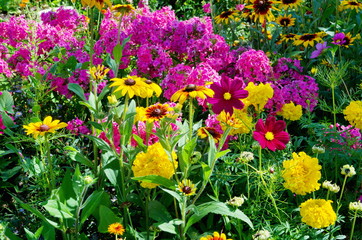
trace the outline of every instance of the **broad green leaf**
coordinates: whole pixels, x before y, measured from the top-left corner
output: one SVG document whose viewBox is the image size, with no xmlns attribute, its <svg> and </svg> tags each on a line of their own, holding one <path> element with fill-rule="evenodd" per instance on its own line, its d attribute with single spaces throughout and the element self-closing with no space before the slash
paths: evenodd
<svg viewBox="0 0 362 240">
<path fill-rule="evenodd" d="M 150 201 L 148 206 L 149 216 L 151 218 L 160 223 L 163 223 L 168 222 L 171 220 L 172 220 L 171 214 L 169 213 L 164 205 L 158 201 L 154 200 L 155 201 Z"/>
<path fill-rule="evenodd" d="M 179 202 L 181 202 L 181 196 L 176 192 L 168 189 L 162 188 L 161 189 L 166 192 L 172 196 Z"/>
<path fill-rule="evenodd" d="M 165 232 L 167 232 L 173 234 L 178 234 L 178 230 L 177 226 L 182 224 L 182 221 L 178 219 L 175 219 L 168 222 L 162 223 L 158 223 L 154 225 L 159 228 L 161 230 Z"/>
<path fill-rule="evenodd" d="M 74 161 L 76 161 L 82 164 L 91 168 L 93 168 L 93 163 L 88 158 L 83 155 L 78 151 L 75 148 L 68 146 L 64 148 L 67 152 L 68 150 L 68 156 Z"/>
<path fill-rule="evenodd" d="M 28 240 L 37 240 L 37 239 L 34 233 L 33 233 L 29 230 L 26 228 L 24 228 L 26 236 Z"/>
<path fill-rule="evenodd" d="M 113 50 L 113 54 L 114 60 L 115 60 L 117 64 L 119 64 L 123 54 L 123 48 L 121 44 L 119 43 L 117 43 Z"/>
<path fill-rule="evenodd" d="M 45 238 L 43 239 L 50 240 L 55 240 L 55 228 L 47 223 L 45 222 L 43 222 L 42 224 L 43 228 L 42 233 L 41 235 Z"/>
<path fill-rule="evenodd" d="M 120 218 L 109 208 L 103 205 L 100 205 L 99 209 L 99 213 L 100 219 L 98 227 L 98 231 L 102 233 L 106 233 L 108 230 L 108 226 L 113 223 L 121 222 L 121 218 Z"/>
<path fill-rule="evenodd" d="M 70 210 L 70 211 L 75 210 L 77 204 L 75 200 L 76 198 L 77 200 L 77 196 L 74 190 L 72 177 L 71 176 L 72 174 L 70 170 L 67 170 L 64 177 L 62 181 L 62 183 L 58 191 L 58 196 L 60 201 L 64 203 L 65 201 Z"/>
<path fill-rule="evenodd" d="M 73 92 L 84 101 L 86 102 L 87 100 L 84 94 L 84 90 L 83 89 L 79 84 L 75 83 L 69 83 L 68 85 L 68 89 Z"/>
<path fill-rule="evenodd" d="M 0 111 L 4 112 L 13 113 L 14 113 L 13 110 L 14 103 L 12 95 L 7 91 L 2 91 L 2 94 L 0 96 Z"/>
<path fill-rule="evenodd" d="M 87 137 L 93 141 L 97 146 L 97 147 L 103 151 L 112 151 L 112 150 L 108 143 L 104 141 L 104 140 L 97 137 L 96 136 L 86 135 L 86 137 Z"/>
<path fill-rule="evenodd" d="M 81 223 L 83 224 L 87 219 L 94 211 L 99 205 L 102 198 L 102 194 L 104 194 L 104 192 L 102 191 L 94 191 L 86 200 L 82 206 L 81 219 Z"/>
<path fill-rule="evenodd" d="M 6 227 L 4 232 L 5 236 L 12 240 L 23 240 L 23 239 L 14 234 L 8 227 Z"/>
<path fill-rule="evenodd" d="M 204 181 L 207 181 L 209 178 L 212 172 L 211 173 L 211 168 L 206 163 L 202 162 L 201 161 L 201 165 L 203 170 L 203 177 Z"/>
<path fill-rule="evenodd" d="M 72 218 L 74 217 L 67 206 L 57 200 L 48 200 L 47 204 L 43 207 L 48 211 L 51 216 L 62 219 Z"/>
<path fill-rule="evenodd" d="M 253 225 L 249 218 L 241 211 L 238 209 L 232 209 L 224 203 L 220 202 L 208 202 L 195 207 L 199 210 L 192 215 L 191 215 L 187 222 L 185 227 L 185 231 L 195 223 L 199 222 L 203 217 L 211 213 L 229 216 L 232 217 L 239 219 L 243 221 L 249 225 L 249 227 L 253 229 Z"/>
<path fill-rule="evenodd" d="M 131 179 L 135 180 L 142 181 L 150 183 L 158 184 L 165 187 L 170 189 L 174 189 L 177 184 L 173 181 L 168 179 L 161 176 L 155 175 L 147 175 L 149 176 L 134 177 Z"/>
</svg>

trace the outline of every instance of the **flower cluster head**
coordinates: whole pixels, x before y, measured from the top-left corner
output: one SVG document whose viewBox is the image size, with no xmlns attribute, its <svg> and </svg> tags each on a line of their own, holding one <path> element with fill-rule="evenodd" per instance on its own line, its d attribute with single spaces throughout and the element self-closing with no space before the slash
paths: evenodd
<svg viewBox="0 0 362 240">
<path fill-rule="evenodd" d="M 333 41 L 331 43 L 336 45 L 340 45 L 340 46 L 344 45 L 346 41 L 344 40 L 345 38 L 345 34 L 343 33 L 336 33 L 333 38 Z"/>
<path fill-rule="evenodd" d="M 208 235 L 205 237 L 201 237 L 200 240 L 233 240 L 231 239 L 227 239 L 225 234 L 223 233 L 219 234 L 218 232 L 214 232 L 213 235 L 214 236 Z"/>
<path fill-rule="evenodd" d="M 289 103 L 284 104 L 281 110 L 278 114 L 282 116 L 286 119 L 288 120 L 295 121 L 300 119 L 303 113 L 302 110 L 302 106 L 297 104 L 296 106 L 293 102 L 291 102 Z"/>
<path fill-rule="evenodd" d="M 169 179 L 173 176 L 177 168 L 178 164 L 176 160 L 176 153 L 172 151 L 172 159 L 170 159 L 164 148 L 162 146 L 160 142 L 158 142 L 148 147 L 147 152 L 141 152 L 137 154 L 135 159 L 133 163 L 132 170 L 135 177 L 145 176 L 152 175 L 157 175 Z M 158 184 L 150 183 L 141 181 L 141 186 L 145 188 L 154 188 L 158 186 Z"/>
<path fill-rule="evenodd" d="M 67 125 L 66 129 L 70 131 L 73 134 L 77 135 L 82 134 L 86 135 L 91 133 L 91 131 L 88 127 L 84 125 L 84 121 L 78 118 L 76 118 L 72 120 L 67 122 L 68 125 Z"/>
<path fill-rule="evenodd" d="M 289 142 L 290 138 L 289 134 L 287 132 L 283 131 L 286 127 L 286 123 L 282 120 L 277 121 L 274 116 L 270 116 L 264 122 L 262 118 L 258 120 L 255 126 L 255 130 L 253 133 L 253 138 L 260 143 L 261 148 L 267 148 L 272 151 L 278 150 L 282 150 L 286 148 L 286 144 Z"/>
<path fill-rule="evenodd" d="M 325 181 L 322 183 L 322 187 L 328 190 L 328 191 L 336 193 L 339 192 L 340 188 L 337 184 L 332 184 L 331 181 Z"/>
<path fill-rule="evenodd" d="M 351 101 L 349 105 L 343 110 L 343 114 L 345 115 L 345 119 L 352 125 L 357 128 L 362 129 L 362 101 Z"/>
<path fill-rule="evenodd" d="M 114 78 L 110 80 L 114 82 L 109 86 L 112 87 L 116 87 L 116 88 L 113 92 L 113 93 L 120 92 L 121 96 L 125 96 L 126 95 L 126 93 L 129 98 L 133 98 L 134 96 L 138 96 L 142 98 L 146 98 L 148 96 L 147 91 L 149 87 L 148 86 L 143 79 L 137 76 L 128 76 L 124 78 Z"/>
<path fill-rule="evenodd" d="M 239 197 L 234 197 L 226 202 L 227 204 L 235 207 L 239 207 L 242 206 L 243 202 L 244 203 L 246 199 L 246 197 L 242 195 Z"/>
<path fill-rule="evenodd" d="M 191 180 L 187 179 L 183 179 L 178 185 L 177 189 L 178 191 L 186 196 L 190 196 L 195 194 L 197 189 L 195 186 L 195 184 L 193 184 Z"/>
<path fill-rule="evenodd" d="M 268 230 L 262 229 L 264 230 L 260 230 L 255 233 L 252 237 L 253 240 L 268 240 L 271 236 L 270 232 Z"/>
<path fill-rule="evenodd" d="M 352 176 L 356 175 L 356 172 L 354 167 L 350 165 L 344 165 L 341 169 L 341 174 L 344 175 L 348 177 L 352 177 Z"/>
<path fill-rule="evenodd" d="M 118 223 L 113 223 L 108 226 L 108 231 L 110 234 L 119 235 L 123 235 L 123 234 L 125 231 L 125 229 L 122 224 Z"/>
<path fill-rule="evenodd" d="M 238 161 L 239 161 L 243 163 L 247 163 L 253 160 L 254 160 L 254 154 L 251 152 L 246 151 L 242 151 L 240 154 L 240 158 L 239 156 Z"/>
<path fill-rule="evenodd" d="M 178 101 L 181 105 L 182 104 L 189 98 L 195 98 L 197 97 L 201 99 L 206 99 L 207 97 L 211 97 L 214 95 L 214 91 L 210 89 L 203 86 L 198 86 L 194 84 L 190 84 L 185 87 L 181 89 L 174 93 L 171 97 L 171 101 L 176 102 Z"/>
<path fill-rule="evenodd" d="M 249 94 L 247 98 L 243 99 L 244 105 L 245 103 L 245 108 L 246 108 L 251 105 L 254 106 L 255 110 L 259 112 L 260 110 L 261 112 L 268 101 L 268 100 L 272 98 L 274 94 L 274 89 L 272 88 L 270 83 L 262 84 L 264 83 L 259 83 L 258 85 L 250 81 L 245 89 Z"/>
<path fill-rule="evenodd" d="M 308 156 L 305 152 L 301 152 L 297 153 L 293 152 L 292 156 L 294 157 L 290 160 L 283 161 L 283 165 L 284 169 L 282 172 L 282 176 L 285 181 L 284 186 L 285 188 L 290 190 L 294 193 L 300 195 L 305 195 L 309 193 L 319 189 L 320 185 L 319 181 L 321 177 L 321 165 L 318 164 L 318 159 Z"/>
<path fill-rule="evenodd" d="M 351 211 L 355 211 L 362 212 L 362 202 L 360 201 L 356 202 L 350 202 L 349 206 L 349 210 Z"/>
<path fill-rule="evenodd" d="M 49 133 L 53 133 L 57 130 L 62 128 L 67 127 L 68 124 L 63 122 L 60 122 L 60 120 L 55 120 L 53 121 L 51 116 L 47 116 L 44 120 L 40 122 L 30 123 L 27 125 L 23 125 L 23 129 L 24 127 L 27 134 L 28 135 L 32 134 L 34 138 L 36 138 L 40 135 L 41 136 L 45 136 L 45 134 Z"/>
<path fill-rule="evenodd" d="M 300 207 L 300 213 L 302 217 L 302 222 L 303 222 L 310 226 L 314 228 L 324 228 L 334 224 L 337 220 L 337 216 L 331 205 L 332 201 L 331 200 L 317 199 L 309 199 L 301 204 Z"/>
</svg>

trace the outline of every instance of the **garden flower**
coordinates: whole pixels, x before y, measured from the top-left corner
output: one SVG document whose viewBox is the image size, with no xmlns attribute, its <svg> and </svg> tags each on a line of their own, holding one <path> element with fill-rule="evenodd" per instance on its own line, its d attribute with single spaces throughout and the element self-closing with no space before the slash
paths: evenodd
<svg viewBox="0 0 362 240">
<path fill-rule="evenodd" d="M 260 230 L 253 235 L 252 237 L 254 237 L 251 239 L 256 240 L 266 240 L 270 238 L 271 236 L 270 232 L 268 230 L 262 229 L 264 230 Z"/>
<path fill-rule="evenodd" d="M 223 233 L 219 234 L 218 232 L 214 232 L 213 235 L 214 236 L 208 235 L 205 237 L 201 237 L 200 240 L 233 240 L 231 239 L 226 239 L 226 235 Z"/>
<path fill-rule="evenodd" d="M 247 112 L 242 110 L 236 109 L 234 109 L 234 115 L 236 119 L 240 120 L 242 124 L 241 124 L 239 128 L 232 129 L 230 133 L 232 135 L 249 133 L 253 127 L 253 118 L 250 116 L 249 116 Z"/>
<path fill-rule="evenodd" d="M 261 148 L 267 148 L 272 151 L 278 150 L 282 150 L 286 148 L 286 144 L 289 142 L 290 138 L 288 133 L 284 131 L 286 124 L 283 120 L 276 121 L 276 117 L 268 117 L 264 123 L 262 119 L 259 119 L 255 126 L 255 130 L 253 133 L 253 138 L 260 143 Z"/>
<path fill-rule="evenodd" d="M 339 192 L 340 188 L 337 184 L 332 184 L 331 181 L 325 181 L 322 183 L 322 187 L 328 190 L 329 191 L 336 193 Z"/>
<path fill-rule="evenodd" d="M 297 18 L 292 18 L 292 16 L 290 13 L 289 15 L 279 16 L 276 20 L 277 23 L 283 27 L 287 27 L 294 26 L 295 22 L 295 19 Z"/>
<path fill-rule="evenodd" d="M 120 92 L 121 96 L 125 96 L 127 94 L 128 97 L 131 98 L 134 96 L 138 96 L 143 98 L 147 98 L 147 93 L 148 85 L 140 78 L 136 76 L 128 76 L 124 78 L 114 78 L 110 80 L 114 82 L 110 85 L 110 87 L 114 87 L 114 86 L 118 87 L 113 91 L 113 93 L 118 92 Z"/>
<path fill-rule="evenodd" d="M 214 91 L 211 89 L 207 88 L 203 86 L 197 86 L 193 84 L 190 84 L 185 87 L 181 89 L 174 93 L 171 97 L 171 101 L 175 102 L 177 101 L 181 104 L 182 104 L 186 101 L 188 97 L 195 98 L 197 97 L 202 99 L 206 99 L 207 97 L 211 97 L 214 95 Z"/>
<path fill-rule="evenodd" d="M 352 211 L 358 211 L 362 212 L 362 202 L 360 201 L 356 202 L 350 202 L 349 205 L 349 210 Z"/>
<path fill-rule="evenodd" d="M 254 106 L 256 111 L 262 111 L 262 110 L 269 99 L 273 97 L 274 91 L 270 83 L 263 84 L 263 83 L 256 85 L 252 82 L 249 82 L 246 88 L 245 88 L 249 93 L 248 97 L 247 98 L 243 100 L 245 107 L 252 105 Z"/>
<path fill-rule="evenodd" d="M 73 134 L 77 135 L 82 134 L 86 135 L 91 133 L 91 131 L 88 127 L 84 125 L 84 121 L 76 117 L 76 118 L 72 120 L 67 122 L 67 124 L 66 129 L 70 131 Z"/>
<path fill-rule="evenodd" d="M 285 119 L 293 121 L 298 120 L 300 119 L 303 113 L 302 110 L 302 106 L 300 105 L 296 105 L 292 102 L 286 104 L 284 104 L 280 112 L 277 113 L 282 116 L 285 118 Z"/>
<path fill-rule="evenodd" d="M 286 10 L 286 9 L 290 8 L 294 8 L 299 7 L 300 4 L 301 6 L 302 0 L 280 0 L 281 4 L 280 2 L 279 8 L 280 7 Z"/>
<path fill-rule="evenodd" d="M 325 43 L 317 43 L 316 46 L 316 50 L 312 52 L 310 57 L 311 59 L 316 58 L 321 54 L 322 54 L 324 50 L 329 48 L 331 47 L 327 46 L 327 42 L 323 42 Z"/>
<path fill-rule="evenodd" d="M 193 184 L 189 179 L 186 179 L 182 180 L 178 185 L 177 190 L 183 194 L 187 196 L 190 196 L 195 194 L 197 188 L 195 188 L 195 184 Z"/>
<path fill-rule="evenodd" d="M 337 45 L 341 45 L 339 46 L 343 45 L 346 41 L 344 40 L 345 36 L 345 34 L 343 33 L 336 33 L 333 38 L 333 41 L 330 43 Z"/>
<path fill-rule="evenodd" d="M 243 196 L 238 197 L 234 197 L 226 202 L 227 204 L 235 207 L 239 207 L 243 205 L 242 204 L 245 202 L 246 198 L 246 197 L 242 195 Z"/>
<path fill-rule="evenodd" d="M 133 11 L 134 10 L 136 9 L 131 5 L 129 4 L 116 4 L 111 7 L 111 11 L 113 12 L 115 16 L 126 15 Z"/>
<path fill-rule="evenodd" d="M 352 37 L 351 33 L 347 33 L 346 35 L 345 33 L 345 36 L 343 40 L 345 42 L 342 45 L 342 46 L 347 48 L 352 45 L 354 44 L 351 44 L 355 41 L 353 40 L 360 39 L 360 35 L 358 34 L 354 37 Z"/>
<path fill-rule="evenodd" d="M 270 21 L 269 22 L 274 20 L 274 16 L 271 9 L 278 10 L 277 8 L 272 5 L 276 3 L 280 3 L 279 1 L 259 0 L 254 0 L 253 2 L 252 0 L 252 5 L 248 5 L 244 7 L 252 10 L 250 18 L 251 17 L 252 18 L 254 22 L 258 22 L 262 24 L 266 21 Z"/>
<path fill-rule="evenodd" d="M 202 128 L 198 129 L 197 135 L 201 138 L 208 138 L 208 133 L 212 136 L 216 144 L 217 143 L 218 143 L 221 138 L 221 133 L 220 133 L 213 127 L 200 127 Z"/>
<path fill-rule="evenodd" d="M 347 121 L 353 126 L 357 128 L 362 129 L 362 101 L 351 101 L 350 103 L 343 111 L 344 116 Z"/>
<path fill-rule="evenodd" d="M 210 3 L 207 3 L 203 5 L 203 11 L 206 13 L 211 13 L 211 9 L 210 5 L 211 7 Z"/>
<path fill-rule="evenodd" d="M 284 169 L 282 172 L 282 176 L 285 181 L 284 186 L 285 188 L 290 190 L 294 193 L 300 195 L 305 195 L 309 193 L 319 189 L 320 185 L 319 181 L 321 177 L 321 173 L 320 171 L 322 167 L 318 163 L 318 159 L 308 156 L 305 152 L 301 152 L 297 153 L 293 152 L 292 156 L 294 157 L 290 160 L 283 161 L 283 165 Z"/>
<path fill-rule="evenodd" d="M 223 111 L 216 117 L 218 121 L 219 121 L 223 131 L 224 131 L 229 127 L 231 127 L 233 129 L 237 129 L 241 127 L 243 123 L 233 114 L 228 113 L 228 112 Z M 231 136 L 231 131 L 230 134 Z"/>
<path fill-rule="evenodd" d="M 149 98 L 153 96 L 154 93 L 156 97 L 159 97 L 161 95 L 162 91 L 161 87 L 157 84 L 150 80 L 143 78 L 143 81 L 147 84 L 149 88 L 147 90 L 147 97 Z"/>
<path fill-rule="evenodd" d="M 244 106 L 243 102 L 239 99 L 245 98 L 248 96 L 248 92 L 242 89 L 243 87 L 243 82 L 236 80 L 230 80 L 229 78 L 225 78 L 219 83 L 213 83 L 210 87 L 214 92 L 213 98 L 208 98 L 207 101 L 212 105 L 212 109 L 214 113 L 218 114 L 223 110 L 231 114 L 233 113 L 233 109 L 242 109 Z"/>
<path fill-rule="evenodd" d="M 109 7 L 113 6 L 112 5 L 110 0 L 81 0 L 82 6 L 84 7 L 89 6 L 91 9 L 94 5 L 100 12 L 103 9 L 104 5 L 105 2 L 108 6 Z"/>
<path fill-rule="evenodd" d="M 344 165 L 341 169 L 341 173 L 342 175 L 346 175 L 347 177 L 351 177 L 357 174 L 356 173 L 356 172 L 354 167 L 350 165 Z"/>
<path fill-rule="evenodd" d="M 292 33 L 288 33 L 290 34 L 280 34 L 280 40 L 275 43 L 280 44 L 283 42 L 288 42 L 289 40 L 294 41 L 297 35 Z"/>
<path fill-rule="evenodd" d="M 111 69 L 105 68 L 105 66 L 103 65 L 96 65 L 98 66 L 93 66 L 89 71 L 91 75 L 94 80 L 98 80 L 99 81 L 104 79 L 106 75 L 109 71 Z"/>
<path fill-rule="evenodd" d="M 110 234 L 119 235 L 124 235 L 122 234 L 126 231 L 125 230 L 122 224 L 118 223 L 113 223 L 108 226 L 108 231 Z"/>
<path fill-rule="evenodd" d="M 60 122 L 60 120 L 55 120 L 53 121 L 51 116 L 47 116 L 42 122 L 29 123 L 28 125 L 23 125 L 23 128 L 27 129 L 24 131 L 28 134 L 27 135 L 33 134 L 33 137 L 36 138 L 40 135 L 41 136 L 45 136 L 46 133 L 53 133 L 57 130 L 62 128 L 67 127 L 68 124 L 63 122 Z"/>
<path fill-rule="evenodd" d="M 308 47 L 308 45 L 312 46 L 313 47 L 315 42 L 321 42 L 323 41 L 322 38 L 325 34 L 324 32 L 320 32 L 316 33 L 312 33 L 314 34 L 306 33 L 302 35 L 296 35 L 294 40 L 293 45 L 303 45 L 304 47 Z"/>
<path fill-rule="evenodd" d="M 228 10 L 223 12 L 219 15 L 215 17 L 215 23 L 218 24 L 222 23 L 229 24 L 230 20 L 235 21 L 237 20 L 237 18 L 239 11 L 237 10 Z"/>
<path fill-rule="evenodd" d="M 145 119 L 150 122 L 157 121 L 158 121 L 170 115 L 173 110 L 168 104 L 155 104 L 150 106 L 145 109 Z"/>
<path fill-rule="evenodd" d="M 157 175 L 169 179 L 173 176 L 178 165 L 176 158 L 176 153 L 172 151 L 172 159 L 170 159 L 160 142 L 158 142 L 148 147 L 147 152 L 141 152 L 137 154 L 135 159 L 133 163 L 132 170 L 135 177 L 145 176 L 152 175 Z M 155 188 L 159 184 L 150 183 L 141 181 L 141 186 L 145 188 Z"/>
<path fill-rule="evenodd" d="M 352 10 L 356 10 L 356 12 L 360 12 L 358 11 L 362 10 L 362 3 L 361 3 L 356 0 L 343 0 L 342 2 L 341 0 L 340 6 L 340 10 L 350 9 Z"/>
<path fill-rule="evenodd" d="M 244 151 L 240 153 L 240 158 L 239 156 L 238 161 L 245 163 L 247 163 L 253 160 L 254 160 L 254 154 L 252 152 Z"/>
<path fill-rule="evenodd" d="M 115 95 L 113 94 L 109 95 L 111 96 L 107 96 L 108 103 L 113 106 L 114 106 L 118 105 L 118 101 Z"/>
<path fill-rule="evenodd" d="M 315 153 L 320 154 L 325 153 L 325 148 L 321 146 L 317 146 L 315 144 L 312 148 L 312 152 Z"/>
<path fill-rule="evenodd" d="M 301 204 L 300 207 L 300 213 L 302 217 L 302 222 L 303 222 L 310 226 L 314 228 L 324 228 L 334 224 L 337 218 L 337 216 L 331 205 L 332 201 L 330 200 L 327 201 L 323 199 L 309 199 Z"/>
</svg>

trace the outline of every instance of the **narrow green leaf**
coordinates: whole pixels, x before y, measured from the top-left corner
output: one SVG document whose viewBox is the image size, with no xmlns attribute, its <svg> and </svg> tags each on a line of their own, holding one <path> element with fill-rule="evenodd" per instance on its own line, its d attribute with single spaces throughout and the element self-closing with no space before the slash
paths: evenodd
<svg viewBox="0 0 362 240">
<path fill-rule="evenodd" d="M 83 89 L 79 84 L 75 83 L 69 83 L 68 85 L 68 89 L 73 92 L 84 101 L 86 102 L 87 100 L 84 94 L 84 90 Z"/>
<path fill-rule="evenodd" d="M 24 228 L 26 236 L 28 240 L 37 240 L 37 237 L 36 239 L 35 234 L 31 232 L 31 231 L 26 228 Z"/>
<path fill-rule="evenodd" d="M 22 240 L 24 239 L 20 238 L 16 235 L 7 227 L 6 227 L 4 232 L 5 236 L 12 240 Z"/>
<path fill-rule="evenodd" d="M 63 148 L 68 151 L 68 156 L 74 161 L 76 161 L 82 164 L 91 168 L 93 168 L 93 163 L 86 157 L 79 152 L 74 148 L 69 146 Z"/>
<path fill-rule="evenodd" d="M 173 181 L 168 179 L 161 176 L 155 175 L 147 175 L 149 176 L 134 177 L 131 179 L 135 180 L 142 181 L 150 183 L 158 184 L 165 187 L 170 189 L 174 189 L 177 184 Z"/>
</svg>

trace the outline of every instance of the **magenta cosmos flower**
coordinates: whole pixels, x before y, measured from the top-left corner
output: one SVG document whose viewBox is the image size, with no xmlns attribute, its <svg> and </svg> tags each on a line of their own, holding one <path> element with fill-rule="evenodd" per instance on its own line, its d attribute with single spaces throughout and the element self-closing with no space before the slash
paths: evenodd
<svg viewBox="0 0 362 240">
<path fill-rule="evenodd" d="M 242 98 L 246 98 L 248 95 L 248 91 L 242 89 L 244 83 L 238 80 L 234 80 L 227 78 L 223 78 L 220 83 L 214 83 L 209 87 L 214 91 L 214 95 L 212 98 L 208 98 L 208 102 L 212 105 L 212 109 L 215 114 L 219 114 L 223 110 L 231 114 L 233 113 L 233 108 L 237 109 L 241 109 L 245 106 L 241 100 Z"/>
<path fill-rule="evenodd" d="M 263 149 L 266 148 L 270 149 L 272 151 L 278 150 L 282 150 L 286 148 L 286 144 L 289 142 L 290 138 L 288 133 L 284 131 L 286 124 L 282 119 L 277 121 L 275 117 L 268 117 L 264 123 L 262 119 L 259 119 L 255 126 L 255 130 L 253 133 L 253 138 L 258 141 L 260 145 Z"/>
</svg>

